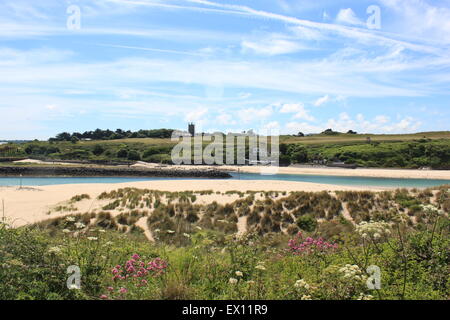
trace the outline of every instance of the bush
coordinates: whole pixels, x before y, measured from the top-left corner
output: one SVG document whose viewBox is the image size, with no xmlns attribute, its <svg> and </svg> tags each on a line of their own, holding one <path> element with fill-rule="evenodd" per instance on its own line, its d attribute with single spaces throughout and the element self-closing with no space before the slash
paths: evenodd
<svg viewBox="0 0 450 320">
<path fill-rule="evenodd" d="M 92 151 L 94 155 L 98 156 L 102 154 L 105 150 L 103 146 L 99 145 L 95 145 L 93 151 Z"/>
<path fill-rule="evenodd" d="M 128 150 L 126 149 L 120 149 L 117 153 L 117 157 L 120 158 L 127 158 L 128 156 Z"/>
<path fill-rule="evenodd" d="M 299 228 L 302 230 L 309 232 L 314 232 L 317 227 L 317 222 L 315 218 L 311 215 L 303 215 L 298 218 L 296 222 Z"/>
<path fill-rule="evenodd" d="M 128 160 L 138 161 L 141 160 L 141 156 L 140 156 L 139 152 L 135 151 L 136 150 L 131 150 L 128 154 Z"/>
</svg>

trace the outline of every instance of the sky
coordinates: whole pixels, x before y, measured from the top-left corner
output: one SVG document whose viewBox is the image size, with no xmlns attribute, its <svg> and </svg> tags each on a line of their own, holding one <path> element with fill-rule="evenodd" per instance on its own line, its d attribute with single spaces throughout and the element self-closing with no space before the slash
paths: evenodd
<svg viewBox="0 0 450 320">
<path fill-rule="evenodd" d="M 82 132 L 98 128 L 134 130 L 160 128 L 187 129 L 187 123 L 193 121 L 197 126 L 197 131 L 239 132 L 250 129 L 262 133 L 317 133 L 329 128 L 339 131 L 354 130 L 361 133 L 402 133 L 450 130 L 450 0 L 341 0 L 60 0 L 1 0 L 0 5 L 0 139 L 46 139 L 61 132 Z"/>
</svg>

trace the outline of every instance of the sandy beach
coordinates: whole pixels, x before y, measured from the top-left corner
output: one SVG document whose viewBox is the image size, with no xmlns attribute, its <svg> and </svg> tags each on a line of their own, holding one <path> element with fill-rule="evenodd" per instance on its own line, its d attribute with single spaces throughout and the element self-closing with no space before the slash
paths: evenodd
<svg viewBox="0 0 450 320">
<path fill-rule="evenodd" d="M 277 181 L 266 181 L 262 180 L 256 181 L 222 180 L 189 180 L 175 181 L 165 180 L 163 181 L 151 181 L 111 184 L 79 184 L 57 185 L 20 188 L 14 187 L 0 187 L 0 201 L 4 200 L 4 212 L 6 219 L 15 226 L 20 226 L 75 212 L 52 212 L 49 216 L 48 212 L 60 205 L 67 205 L 68 200 L 75 195 L 89 194 L 91 199 L 77 203 L 76 213 L 84 213 L 103 204 L 95 199 L 100 193 L 126 187 L 131 187 L 164 191 L 185 191 L 190 190 L 194 191 L 209 190 L 224 192 L 232 190 L 243 191 L 321 191 L 354 190 L 369 190 L 380 191 L 382 188 L 368 188 L 350 187 L 299 182 Z M 232 195 L 222 195 L 215 194 L 211 195 L 199 196 L 199 203 L 216 201 L 220 203 L 232 202 L 237 199 Z M 0 215 L 4 214 L 0 202 Z"/>
<path fill-rule="evenodd" d="M 4 201 L 4 215 L 15 227 L 37 222 L 54 217 L 75 212 L 52 212 L 50 216 L 48 212 L 57 206 L 66 205 L 71 197 L 81 194 L 88 194 L 92 200 L 77 203 L 76 213 L 88 212 L 94 208 L 101 206 L 96 198 L 101 192 L 127 187 L 143 188 L 164 191 L 195 191 L 210 190 L 224 192 L 233 190 L 242 191 L 308 191 L 367 190 L 378 191 L 385 190 L 390 188 L 342 186 L 290 181 L 257 180 L 161 180 L 110 184 L 76 184 L 29 187 L 21 189 L 14 187 L 0 187 L 0 201 Z M 450 171 L 412 170 L 390 169 L 357 169 L 293 167 L 276 168 L 280 174 L 329 175 L 345 176 L 368 177 L 405 178 L 430 179 L 448 179 L 450 184 Z M 246 166 L 216 166 L 212 167 L 202 166 L 202 170 L 212 168 L 230 171 L 236 171 L 254 173 L 259 173 L 268 167 Z M 199 202 L 209 202 L 216 201 L 220 203 L 232 202 L 236 200 L 233 196 L 227 195 L 214 194 L 199 197 Z M 167 169 L 188 170 L 199 166 L 162 166 Z M 142 162 L 138 162 L 134 167 L 158 168 L 159 165 Z M 3 210 L 0 202 L 0 215 L 3 215 Z"/>
<path fill-rule="evenodd" d="M 428 170 L 406 169 L 387 169 L 365 168 L 351 169 L 327 167 L 296 167 L 292 166 L 288 167 L 247 166 L 224 166 L 201 166 L 201 168 L 208 169 L 217 169 L 236 172 L 257 173 L 268 170 L 275 170 L 274 173 L 281 174 L 317 175 L 331 175 L 338 176 L 361 177 L 394 178 L 423 179 L 439 179 L 450 180 L 450 170 Z M 154 168 L 160 166 L 157 164 L 147 163 L 143 162 L 139 162 L 133 166 L 140 167 L 147 167 Z M 165 166 L 179 169 L 183 169 L 199 168 L 199 166 L 182 165 L 184 166 Z"/>
<path fill-rule="evenodd" d="M 159 168 L 179 170 L 185 170 L 200 169 L 209 170 L 214 169 L 235 172 L 239 171 L 246 173 L 260 173 L 269 170 L 277 174 L 321 175 L 347 176 L 350 177 L 366 177 L 389 178 L 427 179 L 437 179 L 450 180 L 450 170 L 429 170 L 407 169 L 391 169 L 363 168 L 351 169 L 317 166 L 319 167 L 300 166 L 278 167 L 256 166 L 230 166 L 226 165 L 214 166 L 204 166 L 184 165 L 180 166 L 172 165 L 163 165 L 139 161 L 130 167 L 139 168 Z M 45 162 L 38 160 L 27 159 L 14 162 L 18 163 L 49 164 L 49 162 Z M 70 163 L 58 162 L 53 165 L 61 166 L 70 165 L 75 165 Z M 89 165 L 94 167 L 97 165 Z"/>
</svg>

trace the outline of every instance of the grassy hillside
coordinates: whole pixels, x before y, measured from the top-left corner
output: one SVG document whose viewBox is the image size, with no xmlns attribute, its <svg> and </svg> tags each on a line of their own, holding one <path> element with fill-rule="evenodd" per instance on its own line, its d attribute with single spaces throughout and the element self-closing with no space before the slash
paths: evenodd
<svg viewBox="0 0 450 320">
<path fill-rule="evenodd" d="M 308 300 L 436 299 L 445 300 L 449 298 L 449 208 L 448 186 L 436 189 L 375 193 L 368 192 L 316 193 L 242 193 L 231 206 L 214 204 L 197 205 L 195 196 L 206 192 L 164 193 L 150 190 L 124 189 L 102 194 L 96 201 L 108 200 L 103 212 L 74 213 L 62 218 L 54 218 L 36 225 L 17 229 L 8 228 L 7 224 L 0 222 L 0 299 L 263 299 Z M 80 290 L 69 290 L 66 286 L 67 275 L 66 271 L 69 266 L 79 266 L 82 276 Z M 367 286 L 367 282 L 374 269 L 375 265 L 381 272 L 379 291 Z M 236 236 L 236 219 L 246 218 L 250 228 L 247 233 Z M 136 222 L 145 219 L 156 241 L 150 243 Z M 89 201 L 89 195 L 80 195 L 68 200 L 74 208 L 79 201 Z M 333 205 L 333 199 L 339 199 L 343 207 Z M 344 215 L 344 207 L 348 208 L 350 215 Z M 68 207 L 59 210 L 72 210 Z"/>
<path fill-rule="evenodd" d="M 351 143 L 359 142 L 364 144 L 369 136 L 373 142 L 401 142 L 425 139 L 439 140 L 440 139 L 450 139 L 450 131 L 444 131 L 442 132 L 427 132 L 411 134 L 394 134 L 390 135 L 376 134 L 348 134 L 328 135 L 322 134 L 303 137 L 286 136 L 282 136 L 281 142 L 289 144 L 294 143 L 299 143 L 308 145 L 315 144 L 328 144 Z"/>
<path fill-rule="evenodd" d="M 310 163 L 318 160 L 331 162 L 340 161 L 361 166 L 409 168 L 430 167 L 438 169 L 450 169 L 450 132 L 429 132 L 406 135 L 368 135 L 346 134 L 323 134 L 304 137 L 280 136 L 281 164 L 286 165 L 294 163 Z M 8 144 L 0 146 L 0 158 L 17 157 L 28 157 L 70 160 L 131 161 L 142 160 L 159 163 L 171 163 L 170 153 L 175 143 L 167 138 L 124 138 L 115 140 L 69 141 L 37 141 L 21 144 Z M 370 136 L 370 143 L 366 140 Z"/>
</svg>

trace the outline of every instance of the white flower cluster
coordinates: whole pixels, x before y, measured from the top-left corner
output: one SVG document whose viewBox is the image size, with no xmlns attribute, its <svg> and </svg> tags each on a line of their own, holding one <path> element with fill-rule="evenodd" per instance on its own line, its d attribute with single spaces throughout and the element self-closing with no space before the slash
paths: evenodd
<svg viewBox="0 0 450 320">
<path fill-rule="evenodd" d="M 367 222 L 364 221 L 362 222 L 356 226 L 356 231 L 360 236 L 364 238 L 371 237 L 376 240 L 381 238 L 383 236 L 387 236 L 391 234 L 390 225 L 389 223 L 383 222 L 375 222 L 373 221 Z"/>
<path fill-rule="evenodd" d="M 310 288 L 310 286 L 304 279 L 300 279 L 299 281 L 298 279 L 294 285 L 294 287 L 298 289 L 303 288 L 307 290 L 311 289 Z"/>
<path fill-rule="evenodd" d="M 263 271 L 267 270 L 266 269 L 266 268 L 264 264 L 264 262 L 260 262 L 256 265 L 255 269 Z"/>
<path fill-rule="evenodd" d="M 368 279 L 367 278 L 367 276 L 363 275 L 362 271 L 357 265 L 353 265 L 347 264 L 346 265 L 338 270 L 342 274 L 344 279 L 353 280 L 359 281 Z"/>
<path fill-rule="evenodd" d="M 75 226 L 77 229 L 81 229 L 85 228 L 85 224 L 81 222 L 77 222 L 76 221 Z"/>
<path fill-rule="evenodd" d="M 374 297 L 371 295 L 367 295 L 363 293 L 361 293 L 358 298 L 357 300 L 373 300 Z"/>
<path fill-rule="evenodd" d="M 57 246 L 53 247 L 50 247 L 48 250 L 49 253 L 57 254 L 61 253 L 61 248 Z"/>
<path fill-rule="evenodd" d="M 429 204 L 431 205 L 422 205 L 422 210 L 429 215 L 444 215 L 444 211 L 443 210 L 439 210 L 436 206 Z"/>
</svg>

